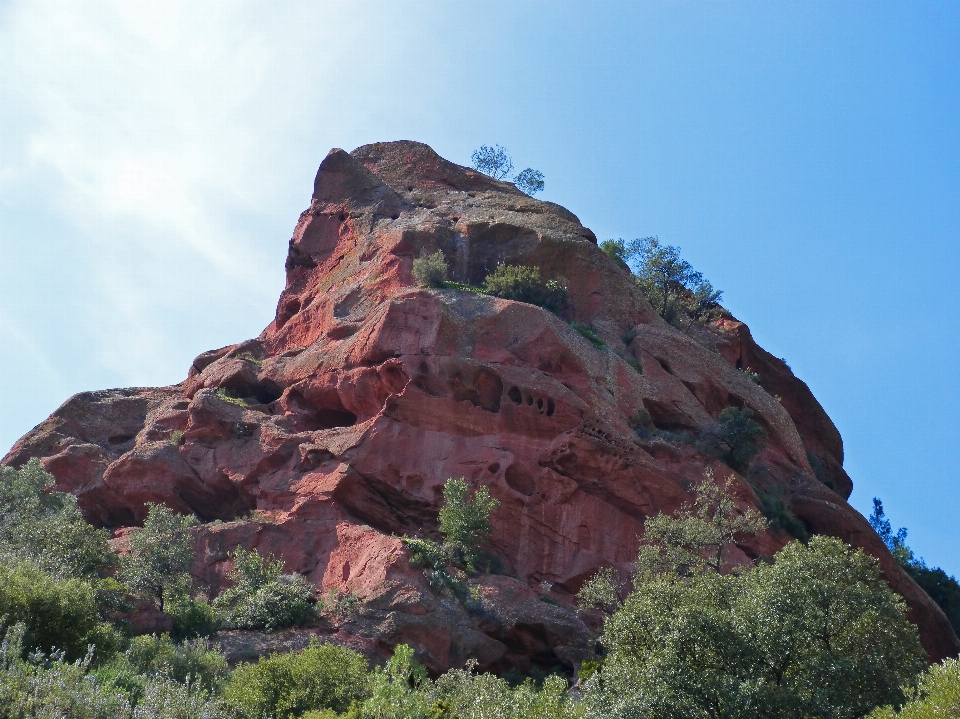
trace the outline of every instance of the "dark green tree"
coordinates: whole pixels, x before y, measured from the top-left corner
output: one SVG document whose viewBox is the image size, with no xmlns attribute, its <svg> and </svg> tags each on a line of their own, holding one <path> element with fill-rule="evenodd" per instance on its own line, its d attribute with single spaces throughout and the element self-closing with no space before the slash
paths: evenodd
<svg viewBox="0 0 960 719">
<path fill-rule="evenodd" d="M 723 460 L 732 468 L 740 472 L 746 471 L 757 454 L 761 451 L 767 440 L 767 433 L 754 418 L 753 410 L 746 408 L 728 407 L 720 412 L 717 419 L 717 431 L 713 439 L 713 444 Z"/>
</svg>

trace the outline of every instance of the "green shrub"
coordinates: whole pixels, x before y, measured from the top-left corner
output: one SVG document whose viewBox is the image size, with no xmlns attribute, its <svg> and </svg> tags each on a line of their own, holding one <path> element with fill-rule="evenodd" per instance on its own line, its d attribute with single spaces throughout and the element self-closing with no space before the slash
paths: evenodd
<svg viewBox="0 0 960 719">
<path fill-rule="evenodd" d="M 746 408 L 728 407 L 720 412 L 717 421 L 718 428 L 715 437 L 714 447 L 726 463 L 733 469 L 742 472 L 747 470 L 755 457 L 762 449 L 767 439 L 767 433 L 753 418 L 753 410 Z"/>
<path fill-rule="evenodd" d="M 430 254 L 424 254 L 419 258 L 414 260 L 412 272 L 414 278 L 419 285 L 426 287 L 439 287 L 447 278 L 448 269 L 444 255 L 439 249 L 436 253 Z"/>
<path fill-rule="evenodd" d="M 248 407 L 250 404 L 246 398 L 236 397 L 225 387 L 219 387 L 216 391 L 216 396 L 220 399 L 231 404 L 244 408 Z"/>
<path fill-rule="evenodd" d="M 946 659 L 940 664 L 931 666 L 920 678 L 917 690 L 908 692 L 910 699 L 906 705 L 898 712 L 891 706 L 875 709 L 867 719 L 952 719 L 960 716 L 960 659 Z"/>
<path fill-rule="evenodd" d="M 314 618 L 315 590 L 302 576 L 295 574 L 283 575 L 283 562 L 270 557 L 264 558 L 256 550 L 246 551 L 238 546 L 231 555 L 235 565 L 228 578 L 235 584 L 215 599 L 213 604 L 225 627 L 233 629 L 259 629 L 270 631 L 284 627 L 301 625 Z"/>
<path fill-rule="evenodd" d="M 672 573 L 639 576 L 623 605 L 605 624 L 602 642 L 609 652 L 601 668 L 585 684 L 582 696 L 590 715 L 608 717 L 673 716 L 855 719 L 882 703 L 897 703 L 903 699 L 902 685 L 910 683 L 925 662 L 916 627 L 906 619 L 906 605 L 881 579 L 877 560 L 832 538 L 814 537 L 807 546 L 793 541 L 775 555 L 775 561 L 738 574 L 721 575 L 713 572 Z"/>
<path fill-rule="evenodd" d="M 223 654 L 204 640 L 175 644 L 169 635 L 144 635 L 132 638 L 128 649 L 115 657 L 95 672 L 96 678 L 103 682 L 108 682 L 123 689 L 134 704 L 139 703 L 145 692 L 151 678 L 163 677 L 209 693 L 218 693 L 229 674 L 229 668 Z"/>
<path fill-rule="evenodd" d="M 178 640 L 185 640 L 212 636 L 219 630 L 221 621 L 216 611 L 209 603 L 187 596 L 180 596 L 167 606 L 167 611 L 173 619 L 173 637 Z"/>
<path fill-rule="evenodd" d="M 771 529 L 785 533 L 803 542 L 809 541 L 810 534 L 806 527 L 788 508 L 783 500 L 782 491 L 777 487 L 773 487 L 757 490 L 757 495 L 761 502 L 761 508 L 767 520 Z"/>
<path fill-rule="evenodd" d="M 0 620 L 6 623 L 23 623 L 26 628 L 24 647 L 30 651 L 37 649 L 45 653 L 61 649 L 70 660 L 81 658 L 86 654 L 88 644 L 101 637 L 106 651 L 115 640 L 109 627 L 101 627 L 94 587 L 88 582 L 80 579 L 58 580 L 29 565 L 9 566 L 0 564 Z"/>
<path fill-rule="evenodd" d="M 39 460 L 33 458 L 19 469 L 0 467 L 0 559 L 15 563 L 30 562 L 50 574 L 65 578 L 93 577 L 115 564 L 116 556 L 108 544 L 109 532 L 94 528 L 86 522 L 77 506 L 77 498 L 68 493 L 50 491 L 56 480 L 40 466 Z"/>
<path fill-rule="evenodd" d="M 443 491 L 444 504 L 439 513 L 440 532 L 445 536 L 446 553 L 456 565 L 462 566 L 471 572 L 475 570 L 482 546 L 487 542 L 492 531 L 489 518 L 493 510 L 499 505 L 499 501 L 491 497 L 486 487 L 480 487 L 472 493 L 464 477 L 456 480 L 451 478 L 445 483 Z"/>
<path fill-rule="evenodd" d="M 570 323 L 571 327 L 574 329 L 592 344 L 597 349 L 603 349 L 606 345 L 604 341 L 598 335 L 593 327 L 587 326 L 574 321 Z M 640 366 L 634 362 L 632 364 L 636 369 Z"/>
<path fill-rule="evenodd" d="M 234 671 L 224 691 L 224 697 L 241 711 L 246 719 L 287 719 L 301 716 L 304 712 L 329 709 L 339 713 L 346 712 L 354 701 L 361 700 L 366 696 L 367 678 L 367 663 L 363 656 L 352 650 L 328 644 L 320 644 L 313 640 L 309 646 L 301 651 L 284 654 L 275 654 L 254 664 L 241 664 Z"/>
<path fill-rule="evenodd" d="M 152 600 L 162 612 L 167 601 L 174 601 L 188 594 L 192 581 L 190 574 L 195 558 L 194 541 L 191 529 L 199 522 L 191 515 L 179 515 L 164 505 L 148 503 L 148 514 L 143 527 L 135 530 L 128 537 L 129 552 L 121 558 L 118 575 L 133 594 Z"/>
<path fill-rule="evenodd" d="M 501 264 L 484 280 L 484 289 L 487 294 L 505 299 L 536 305 L 555 313 L 560 311 L 567 305 L 567 290 L 558 280 L 542 281 L 539 267 L 531 267 Z"/>
</svg>

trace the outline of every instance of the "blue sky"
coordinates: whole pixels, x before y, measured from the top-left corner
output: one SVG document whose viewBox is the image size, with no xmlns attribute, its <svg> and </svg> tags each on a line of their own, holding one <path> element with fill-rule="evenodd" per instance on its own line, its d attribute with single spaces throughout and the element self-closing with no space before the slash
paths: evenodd
<svg viewBox="0 0 960 719">
<path fill-rule="evenodd" d="M 960 4 L 945 2 L 534 2 L 528 1 L 350 2 L 63 2 L 0 0 L 0 443 L 3 451 L 75 391 L 179 382 L 196 353 L 254 336 L 270 321 L 282 283 L 286 242 L 309 197 L 316 168 L 328 149 L 384 140 L 417 139 L 462 164 L 481 143 L 506 145 L 518 167 L 534 166 L 546 174 L 545 198 L 572 209 L 600 238 L 654 235 L 674 245 L 725 294 L 725 302 L 773 355 L 784 356 L 829 412 L 844 437 L 855 506 L 867 513 L 872 496 L 881 496 L 894 526 L 908 526 L 910 545 L 930 563 L 959 575 L 960 484 L 953 454 L 960 438 L 960 281 Z"/>
</svg>

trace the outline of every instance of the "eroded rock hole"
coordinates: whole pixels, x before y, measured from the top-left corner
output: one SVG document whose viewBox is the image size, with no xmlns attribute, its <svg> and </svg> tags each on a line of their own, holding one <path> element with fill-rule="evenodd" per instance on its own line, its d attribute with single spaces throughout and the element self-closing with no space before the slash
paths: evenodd
<svg viewBox="0 0 960 719">
<path fill-rule="evenodd" d="M 524 468 L 520 465 L 516 464 L 512 464 L 505 470 L 505 482 L 514 490 L 526 496 L 532 496 L 537 490 L 535 478 Z"/>
<path fill-rule="evenodd" d="M 536 403 L 537 405 L 538 410 L 542 412 L 544 407 L 544 403 L 542 398 L 538 398 Z"/>
<path fill-rule="evenodd" d="M 671 375 L 674 375 L 674 373 L 670 366 L 667 362 L 663 360 L 658 358 L 657 360 L 658 362 L 665 372 Z"/>
<path fill-rule="evenodd" d="M 533 405 L 533 399 L 532 395 L 527 395 L 526 398 L 526 403 L 529 407 Z"/>
<path fill-rule="evenodd" d="M 177 411 L 181 411 L 189 409 L 189 403 L 185 401 L 181 402 L 177 402 L 172 406 L 172 410 Z"/>
<path fill-rule="evenodd" d="M 512 386 L 508 392 L 508 396 L 514 403 L 518 405 L 522 404 L 523 399 L 520 391 L 518 387 Z"/>
<path fill-rule="evenodd" d="M 130 442 L 135 439 L 135 435 L 118 435 L 107 438 L 107 442 L 111 445 L 121 445 Z"/>
<path fill-rule="evenodd" d="M 555 405 L 554 400 L 548 398 L 547 402 L 547 406 L 546 415 L 551 417 L 555 411 Z"/>
<path fill-rule="evenodd" d="M 314 431 L 353 426 L 357 423 L 357 416 L 345 408 L 337 395 L 325 396 L 322 401 L 309 402 L 301 392 L 294 390 L 286 397 L 286 407 L 294 417 L 298 429 L 302 431 Z"/>
</svg>

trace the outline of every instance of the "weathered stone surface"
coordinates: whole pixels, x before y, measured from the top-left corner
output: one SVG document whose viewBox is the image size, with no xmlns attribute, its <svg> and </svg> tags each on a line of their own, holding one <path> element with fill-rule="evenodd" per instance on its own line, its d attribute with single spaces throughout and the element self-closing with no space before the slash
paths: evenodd
<svg viewBox="0 0 960 719">
<path fill-rule="evenodd" d="M 645 516 L 678 508 L 709 466 L 721 477 L 733 472 L 692 444 L 636 435 L 629 419 L 645 408 L 658 429 L 708 432 L 725 406 L 750 407 L 771 437 L 749 482 L 736 478 L 743 506 L 760 504 L 755 489 L 779 488 L 789 508 L 814 531 L 840 537 L 877 555 L 890 582 L 907 600 L 931 658 L 956 654 L 960 645 L 942 613 L 895 563 L 866 521 L 845 502 L 852 485 L 844 470 L 841 436 L 807 387 L 780 361 L 757 346 L 745 325 L 731 319 L 683 333 L 658 318 L 627 272 L 598 249 L 594 235 L 563 207 L 530 198 L 510 186 L 448 162 L 420 143 L 398 142 L 331 151 L 318 170 L 312 201 L 293 231 L 276 318 L 257 339 L 203 354 L 195 360 L 184 383 L 172 387 L 77 394 L 15 445 L 3 463 L 18 465 L 37 455 L 95 523 L 118 528 L 143 520 L 146 501 L 162 502 L 212 523 L 198 531 L 198 579 L 215 590 L 224 584 L 230 550 L 237 544 L 282 557 L 288 570 L 304 573 L 321 590 L 352 591 L 365 601 L 358 614 L 328 629 L 383 653 L 399 642 L 410 642 L 433 671 L 459 665 L 472 656 L 485 668 L 573 666 L 593 650 L 593 635 L 573 610 L 572 598 L 584 580 L 603 565 L 629 572 Z M 420 570 L 409 567 L 399 535 L 435 536 L 443 482 L 462 475 L 501 501 L 493 516 L 493 550 L 502 558 L 507 575 L 475 579 L 481 605 L 469 612 L 460 602 L 433 593 Z M 562 319 L 534 306 L 456 291 L 419 289 L 410 277 L 414 258 L 442 248 L 456 280 L 477 283 L 500 262 L 538 266 L 546 278 L 565 278 L 571 301 Z M 739 546 L 733 562 L 775 553 L 790 537 L 768 533 Z M 564 320 L 591 324 L 607 344 L 599 351 Z M 541 582 L 549 582 L 552 604 L 541 600 Z M 749 367 L 760 374 L 759 385 L 738 369 Z"/>
</svg>

